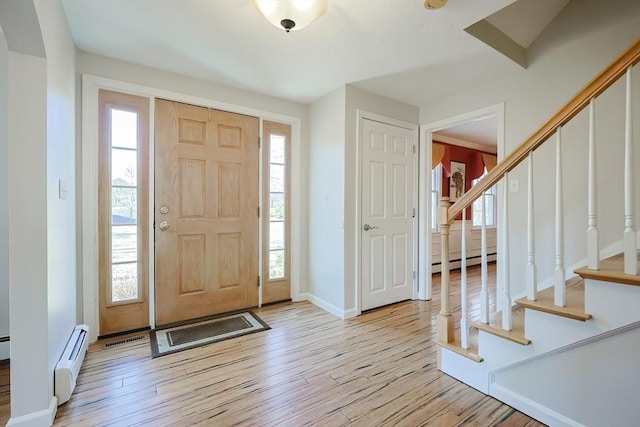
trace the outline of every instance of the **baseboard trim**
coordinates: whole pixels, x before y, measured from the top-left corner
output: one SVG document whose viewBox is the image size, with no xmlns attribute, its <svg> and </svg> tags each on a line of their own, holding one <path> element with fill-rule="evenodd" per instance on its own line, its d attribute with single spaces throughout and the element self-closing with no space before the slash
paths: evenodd
<svg viewBox="0 0 640 427">
<path fill-rule="evenodd" d="M 532 400 L 500 385 L 495 383 L 490 383 L 489 388 L 489 394 L 499 400 L 520 411 L 545 424 L 561 427 L 585 427 L 584 425 Z"/>
<path fill-rule="evenodd" d="M 4 341 L 0 342 L 0 361 L 5 360 L 10 358 L 10 341 L 6 340 L 8 341 Z"/>
<path fill-rule="evenodd" d="M 324 300 L 312 294 L 308 293 L 300 293 L 300 298 L 308 301 L 322 309 L 342 319 L 346 319 L 348 313 L 350 318 L 356 316 L 350 313 L 356 309 L 348 310 L 347 312 Z"/>
<path fill-rule="evenodd" d="M 51 399 L 49 407 L 46 409 L 17 417 L 11 417 L 6 425 L 8 427 L 33 427 L 52 426 L 54 421 L 57 410 L 57 399 L 54 395 Z"/>
</svg>

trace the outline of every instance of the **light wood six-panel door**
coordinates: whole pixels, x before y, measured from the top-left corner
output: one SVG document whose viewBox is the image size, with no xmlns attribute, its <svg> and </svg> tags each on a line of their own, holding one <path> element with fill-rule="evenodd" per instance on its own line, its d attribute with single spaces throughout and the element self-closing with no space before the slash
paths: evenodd
<svg viewBox="0 0 640 427">
<path fill-rule="evenodd" d="M 259 119 L 251 117 L 157 99 L 155 113 L 155 240 L 156 323 L 160 325 L 258 305 L 258 265 Z"/>
</svg>

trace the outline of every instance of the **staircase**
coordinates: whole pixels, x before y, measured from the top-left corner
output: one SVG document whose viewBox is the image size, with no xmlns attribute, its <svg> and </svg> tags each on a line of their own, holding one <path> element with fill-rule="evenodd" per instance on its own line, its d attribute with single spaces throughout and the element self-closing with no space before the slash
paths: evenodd
<svg viewBox="0 0 640 427">
<path fill-rule="evenodd" d="M 438 218 L 442 239 L 441 311 L 438 316 L 438 367 L 444 372 L 508 404 L 549 425 L 584 426 L 614 425 L 618 426 L 637 425 L 640 415 L 640 256 L 634 209 L 639 168 L 634 151 L 640 149 L 632 131 L 640 132 L 640 124 L 632 111 L 632 73 L 640 58 L 640 38 L 515 150 L 507 156 L 476 185 L 451 206 L 447 197 L 440 200 Z M 465 265 L 462 266 L 460 312 L 451 310 L 448 253 L 450 227 L 456 217 L 495 184 L 503 185 L 503 254 L 499 267 L 503 269 L 502 281 L 496 288 L 498 311 L 489 313 L 489 292 L 484 273 L 480 300 L 480 321 L 469 322 Z M 624 227 L 618 241 L 605 248 L 600 247 L 595 111 L 596 99 L 624 77 L 625 128 L 623 169 L 624 185 L 620 186 L 622 206 L 618 207 Z M 565 266 L 565 245 L 574 238 L 565 229 L 563 170 L 568 162 L 563 160 L 562 131 L 581 111 L 588 109 L 589 114 L 587 179 L 586 244 L 582 267 L 573 270 Z M 545 144 L 555 144 L 553 227 L 555 246 L 553 275 L 542 282 L 537 276 L 534 189 L 534 173 L 548 173 L 549 165 L 534 166 L 534 151 Z M 526 225 L 527 245 L 527 264 L 517 267 L 509 263 L 508 174 L 518 167 L 526 167 L 528 182 Z M 510 268 L 517 268 L 515 276 L 523 280 L 525 292 L 513 299 Z"/>
</svg>

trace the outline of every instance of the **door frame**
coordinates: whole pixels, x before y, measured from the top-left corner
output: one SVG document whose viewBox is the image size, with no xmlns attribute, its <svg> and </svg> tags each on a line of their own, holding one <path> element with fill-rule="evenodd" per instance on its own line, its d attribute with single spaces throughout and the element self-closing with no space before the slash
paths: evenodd
<svg viewBox="0 0 640 427">
<path fill-rule="evenodd" d="M 460 124 L 493 116 L 497 118 L 497 158 L 499 162 L 504 157 L 505 143 L 505 103 L 501 103 L 458 115 L 420 126 L 419 159 L 420 170 L 431 171 L 432 145 L 433 133 Z M 419 241 L 420 253 L 426 256 L 420 256 L 418 263 L 418 281 L 425 284 L 421 288 L 419 299 L 431 300 L 432 296 L 432 235 L 430 227 L 431 221 L 431 173 L 420 174 L 419 193 Z M 503 231 L 502 216 L 498 214 L 496 223 L 497 243 L 497 262 L 502 262 L 502 235 Z M 502 206 L 502 186 L 497 187 L 497 207 Z M 498 268 L 497 275 L 497 284 L 502 283 L 502 271 Z"/>
<path fill-rule="evenodd" d="M 363 120 L 369 120 L 406 129 L 412 131 L 413 135 L 413 146 L 415 146 L 416 152 L 413 159 L 414 163 L 414 172 L 412 177 L 414 185 L 413 198 L 416 211 L 416 216 L 413 222 L 413 266 L 412 270 L 416 272 L 413 280 L 413 291 L 412 299 L 418 298 L 417 281 L 418 274 L 417 270 L 418 266 L 418 221 L 416 220 L 418 215 L 418 181 L 418 125 L 384 116 L 364 110 L 357 109 L 357 138 L 356 187 L 356 229 L 355 238 L 356 264 L 355 275 L 356 287 L 355 291 L 356 315 L 360 315 L 362 311 L 362 246 L 361 248 L 362 222 L 361 218 L 362 212 L 362 173 L 363 167 L 362 162 L 363 158 L 362 151 L 364 141 Z"/>
<path fill-rule="evenodd" d="M 291 177 L 299 177 L 301 172 L 301 121 L 299 117 L 289 116 L 264 110 L 219 101 L 148 86 L 116 80 L 88 74 L 82 74 L 82 126 L 81 145 L 82 149 L 81 176 L 82 180 L 81 187 L 82 200 L 81 207 L 82 229 L 82 263 L 80 267 L 82 283 L 83 322 L 89 326 L 89 339 L 91 343 L 97 340 L 99 330 L 98 289 L 98 117 L 98 91 L 102 89 L 148 97 L 150 105 L 149 136 L 149 206 L 154 206 L 154 156 L 155 152 L 154 135 L 155 98 L 160 98 L 220 110 L 257 117 L 260 119 L 260 136 L 262 131 L 262 120 L 269 120 L 288 124 L 292 126 L 291 150 Z M 293 301 L 300 300 L 301 268 L 302 230 L 302 187 L 299 179 L 292 179 L 291 190 L 291 293 Z M 149 235 L 149 320 L 151 328 L 155 328 L 155 266 L 154 241 L 153 218 L 154 210 L 150 208 Z M 261 303 L 262 284 L 259 291 L 259 306 Z M 260 169 L 260 188 L 262 188 L 262 173 Z M 261 194 L 259 202 L 262 206 Z M 261 237 L 262 231 L 261 227 L 259 231 Z"/>
</svg>

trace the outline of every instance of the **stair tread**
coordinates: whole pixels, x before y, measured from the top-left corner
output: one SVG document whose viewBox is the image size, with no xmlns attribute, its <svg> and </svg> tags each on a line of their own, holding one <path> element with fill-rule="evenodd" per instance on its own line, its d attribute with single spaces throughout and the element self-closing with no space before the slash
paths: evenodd
<svg viewBox="0 0 640 427">
<path fill-rule="evenodd" d="M 453 342 L 447 343 L 440 341 L 436 342 L 441 346 L 473 361 L 479 363 L 483 362 L 484 359 L 478 355 L 478 351 L 477 334 L 470 334 L 469 339 L 469 348 L 467 349 L 462 348 L 462 345 L 460 337 L 459 330 L 456 330 L 455 336 L 455 340 Z"/>
<path fill-rule="evenodd" d="M 584 281 L 579 275 L 567 281 L 565 293 L 565 307 L 559 307 L 554 304 L 554 291 L 553 287 L 542 290 L 538 292 L 536 300 L 531 300 L 525 297 L 516 300 L 516 303 L 526 308 L 544 312 L 581 321 L 589 320 L 593 317 L 584 311 Z"/>
<path fill-rule="evenodd" d="M 472 326 L 483 331 L 500 337 L 521 345 L 527 345 L 531 344 L 531 340 L 525 337 L 524 332 L 524 311 L 522 307 L 514 306 L 516 307 L 512 307 L 512 329 L 509 331 L 502 329 L 502 312 L 496 312 L 490 320 L 489 325 L 481 322 L 472 322 Z"/>
<path fill-rule="evenodd" d="M 575 273 L 586 279 L 592 279 L 612 282 L 627 285 L 640 286 L 640 275 L 630 275 L 624 274 L 624 255 L 621 253 L 600 261 L 600 270 L 591 270 L 585 267 L 575 270 Z M 640 251 L 638 251 L 638 259 L 640 262 Z"/>
</svg>

